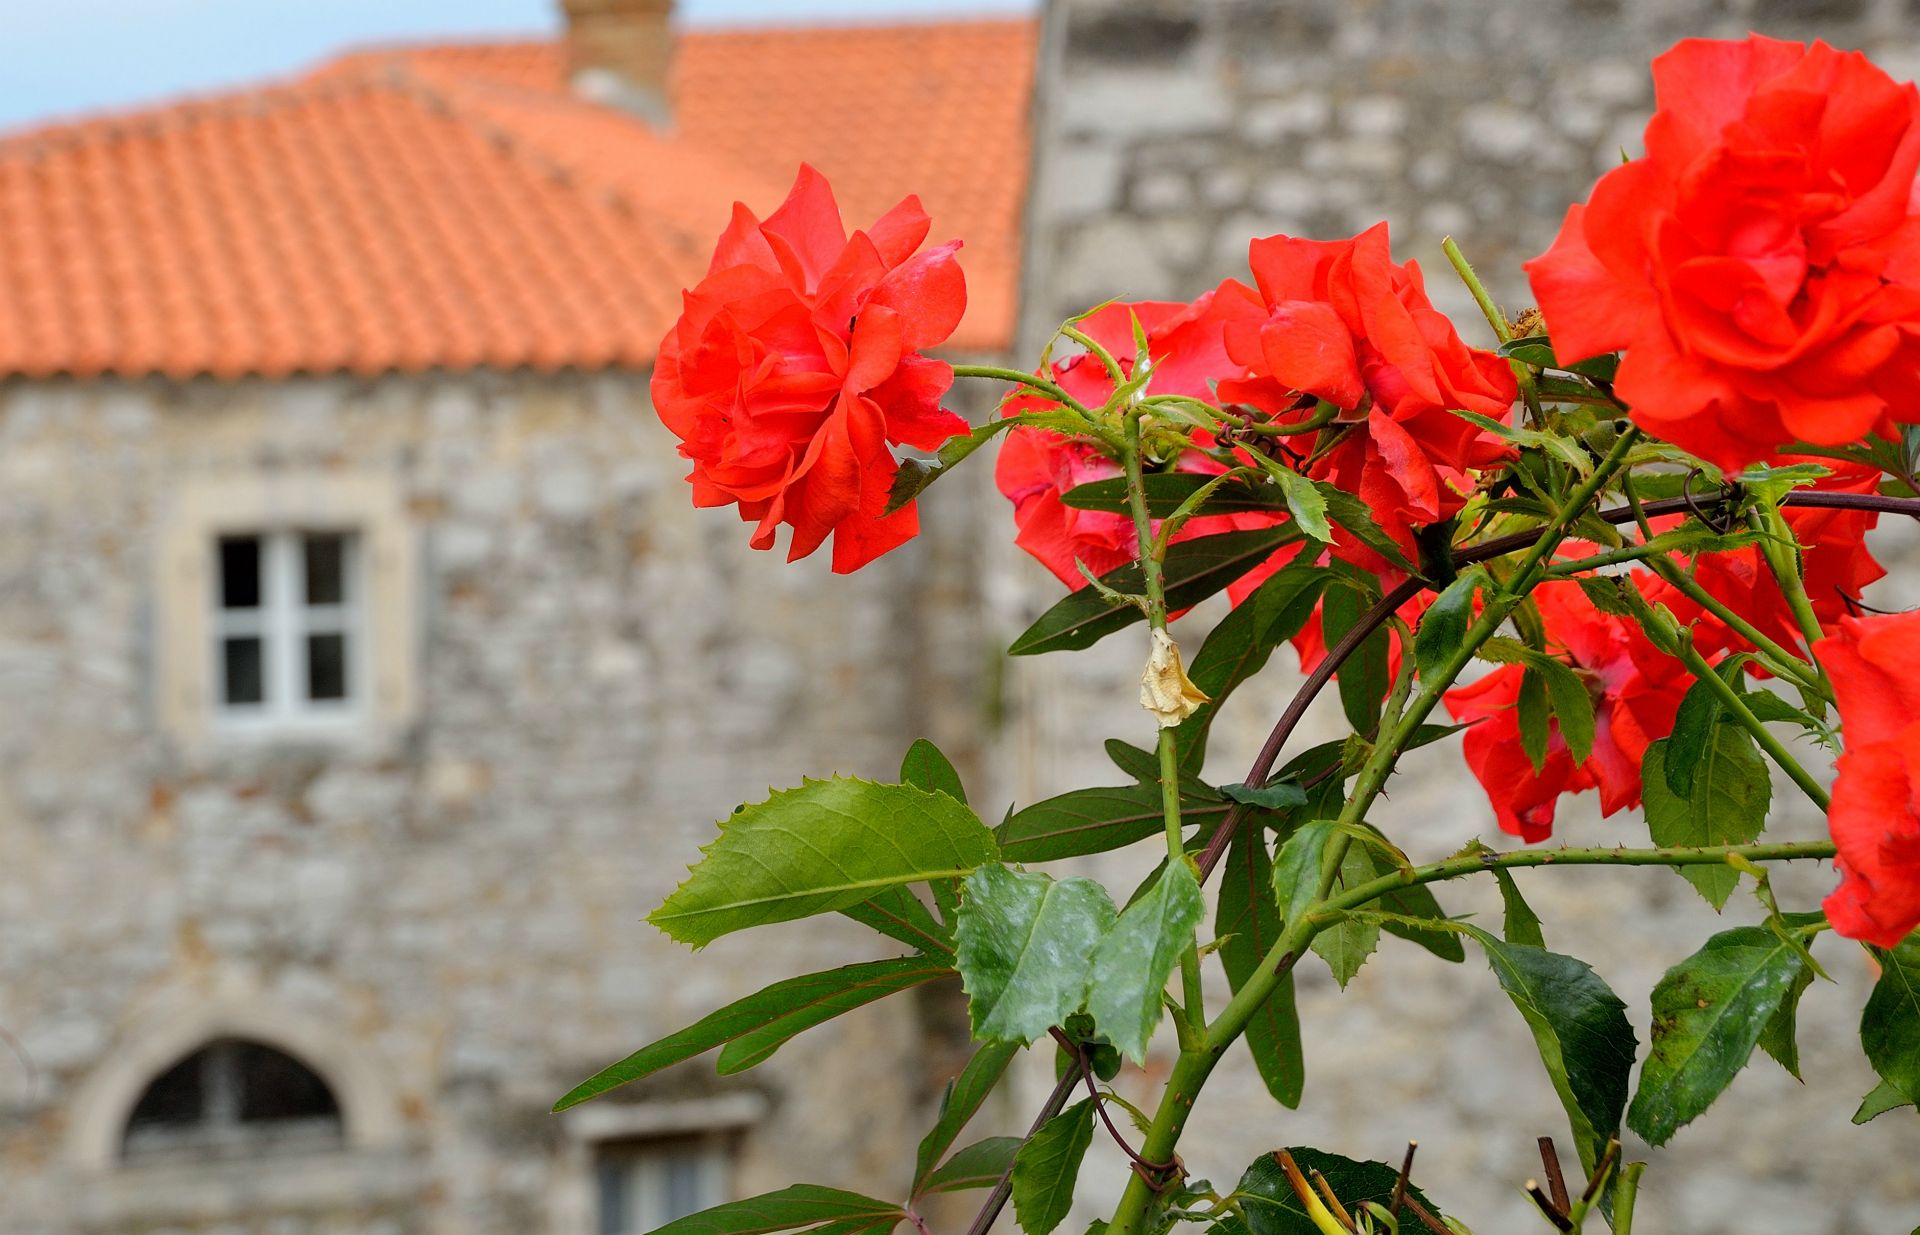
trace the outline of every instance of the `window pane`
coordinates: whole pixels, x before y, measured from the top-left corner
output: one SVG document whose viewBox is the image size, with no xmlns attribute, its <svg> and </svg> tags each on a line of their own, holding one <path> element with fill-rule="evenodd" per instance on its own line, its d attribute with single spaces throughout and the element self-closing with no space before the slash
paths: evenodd
<svg viewBox="0 0 1920 1235">
<path fill-rule="evenodd" d="M 203 1079 L 204 1052 L 198 1052 L 176 1064 L 154 1080 L 140 1098 L 129 1119 L 128 1132 L 153 1127 L 177 1127 L 197 1124 L 205 1120 L 205 1091 Z"/>
<path fill-rule="evenodd" d="M 346 536 L 338 533 L 306 534 L 304 541 L 305 602 L 309 605 L 327 605 L 343 603 L 346 596 Z"/>
<path fill-rule="evenodd" d="M 238 1117 L 243 1122 L 291 1119 L 338 1118 L 339 1112 L 334 1097 L 322 1079 L 298 1061 L 279 1051 L 256 1043 L 240 1042 L 233 1045 L 234 1065 L 238 1073 L 240 1099 Z"/>
<path fill-rule="evenodd" d="M 661 1217 L 667 1222 L 695 1213 L 713 1203 L 706 1199 L 706 1155 L 698 1151 L 680 1150 L 665 1155 L 665 1211 Z"/>
<path fill-rule="evenodd" d="M 242 636 L 223 639 L 223 701 L 229 705 L 254 705 L 265 701 L 263 640 L 257 636 Z"/>
<path fill-rule="evenodd" d="M 311 635 L 307 637 L 307 693 L 309 699 L 315 701 L 344 700 L 347 696 L 346 636 L 339 633 Z"/>
<path fill-rule="evenodd" d="M 261 540 L 257 537 L 221 537 L 219 543 L 220 592 L 222 607 L 227 609 L 258 608 L 261 602 Z"/>
<path fill-rule="evenodd" d="M 633 1229 L 631 1206 L 632 1189 L 630 1172 L 633 1164 L 629 1158 L 615 1158 L 599 1162 L 597 1170 L 599 1225 L 599 1235 L 632 1235 Z"/>
</svg>

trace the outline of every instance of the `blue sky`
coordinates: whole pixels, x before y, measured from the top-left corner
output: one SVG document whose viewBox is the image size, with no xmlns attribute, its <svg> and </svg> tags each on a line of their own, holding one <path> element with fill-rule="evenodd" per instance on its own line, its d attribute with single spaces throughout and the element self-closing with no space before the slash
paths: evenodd
<svg viewBox="0 0 1920 1235">
<path fill-rule="evenodd" d="M 348 45 L 407 38 L 538 33 L 556 28 L 557 0 L 19 0 L 9 5 L 0 46 L 0 129 L 54 116 L 141 103 L 184 92 L 201 91 L 296 70 Z M 679 0 L 680 17 L 689 24 L 932 18 L 959 13 L 1032 10 L 1036 0 Z"/>
</svg>

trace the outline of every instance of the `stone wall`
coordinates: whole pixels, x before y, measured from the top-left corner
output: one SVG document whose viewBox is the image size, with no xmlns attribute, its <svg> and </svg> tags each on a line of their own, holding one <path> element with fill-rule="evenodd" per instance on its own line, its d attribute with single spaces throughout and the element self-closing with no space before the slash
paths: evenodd
<svg viewBox="0 0 1920 1235">
<path fill-rule="evenodd" d="M 1050 6 L 1039 111 L 1025 322 L 1028 355 L 1063 317 L 1107 298 L 1189 298 L 1227 274 L 1245 277 L 1247 240 L 1278 231 L 1333 239 L 1389 219 L 1398 259 L 1418 258 L 1437 301 L 1481 344 L 1487 334 L 1438 249 L 1453 234 L 1510 308 L 1527 304 L 1517 265 L 1549 243 L 1563 212 L 1624 149 L 1634 152 L 1651 100 L 1647 61 L 1680 36 L 1763 32 L 1868 48 L 1890 72 L 1911 77 L 1920 61 L 1911 5 L 1891 0 L 1556 0 L 1528 5 L 1417 0 L 1058 0 Z M 1189 1168 L 1226 1186 L 1256 1154 L 1288 1143 L 1395 1161 L 1409 1138 L 1421 1141 L 1419 1178 L 1479 1232 L 1545 1230 L 1517 1190 L 1539 1170 L 1533 1137 L 1568 1134 L 1525 1027 L 1478 959 L 1453 968 L 1391 938 L 1344 993 L 1312 957 L 1301 967 L 1299 1001 L 1308 1036 L 1308 1094 L 1300 1112 L 1278 1109 L 1237 1054 L 1207 1089 L 1182 1152 Z M 1872 977 L 1858 952 L 1826 943 L 1821 952 L 1839 983 L 1810 990 L 1801 1022 L 1805 1086 L 1760 1059 L 1706 1115 L 1651 1158 L 1639 1227 L 1701 1235 L 1836 1235 L 1857 1230 L 1904 1231 L 1920 1221 L 1920 1122 L 1890 1116 L 1856 1129 L 1848 1118 L 1874 1079 L 1859 1055 L 1855 1024 Z M 1652 983 L 1715 928 L 1756 918 L 1745 892 L 1718 918 L 1679 880 L 1661 872 L 1540 871 L 1522 879 L 1555 947 L 1590 960 L 1624 998 L 1644 1043 Z M 1118 636 L 1090 655 L 1012 662 L 1005 790 L 1020 802 L 1117 776 L 1100 751 L 1105 737 L 1148 743 L 1152 729 L 1131 707 L 1144 641 Z M 1410 758 L 1375 819 L 1421 861 L 1446 855 L 1474 834 L 1500 842 L 1484 796 L 1449 743 Z M 1284 654 L 1224 715 L 1208 771 L 1214 781 L 1237 780 L 1299 677 Z M 1012 632 L 1059 596 L 1052 579 L 1008 549 L 998 561 L 1002 619 Z M 1563 809 L 1559 834 L 1574 845 L 1645 840 L 1637 819 L 1601 820 L 1584 798 Z M 1104 1215 L 1126 1166 L 1100 1139 L 1071 1224 Z M 1809 867 L 1778 878 L 1785 899 L 1808 908 L 1831 886 L 1831 870 Z M 1447 908 L 1497 922 L 1500 905 L 1489 885 L 1443 889 Z M 1883 528 L 1882 555 L 1920 563 L 1912 527 Z M 1296 741 L 1300 747 L 1340 733 L 1337 708 L 1323 705 Z M 1773 835 L 1819 836 L 1823 821 L 1804 809 L 1779 816 Z M 1124 890 L 1139 871 L 1112 860 L 1090 868 Z M 1209 606 L 1183 621 L 1190 650 L 1219 611 Z M 1027 1100 L 1036 1104 L 1049 1078 L 1035 1070 Z M 1152 1088 L 1123 1078 L 1122 1089 L 1145 1101 Z"/>
<path fill-rule="evenodd" d="M 370 382 L 13 385 L 0 400 L 0 923 L 0 1226 L 12 1235 L 150 1232 L 576 1235 L 592 1230 L 587 1125 L 546 1114 L 560 1092 L 599 1067 L 771 979 L 894 952 L 845 921 L 721 940 L 697 958 L 643 922 L 734 805 L 830 771 L 890 777 L 913 734 L 949 734 L 957 758 L 978 763 L 977 687 L 989 640 L 966 603 L 968 501 L 957 483 L 931 496 L 926 539 L 850 579 L 829 575 L 826 553 L 791 567 L 751 550 L 732 512 L 692 510 L 670 436 L 647 411 L 642 378 L 479 376 Z M 156 600 L 179 585 L 154 533 L 176 493 L 210 477 L 352 476 L 395 486 L 417 547 L 421 712 L 405 730 L 368 745 L 184 745 L 167 732 L 154 699 L 167 650 L 155 631 Z M 729 1110 L 745 1120 L 734 1184 L 743 1195 L 800 1179 L 893 1191 L 906 1176 L 929 1094 L 922 1038 L 941 1031 L 947 1001 L 903 998 L 801 1037 L 766 1066 L 723 1083 L 698 1061 L 583 1112 L 647 1099 L 670 1115 Z M 209 1169 L 112 1161 L 132 1094 L 204 1032 L 258 1031 L 316 1063 L 350 1109 L 345 1151 Z"/>
</svg>

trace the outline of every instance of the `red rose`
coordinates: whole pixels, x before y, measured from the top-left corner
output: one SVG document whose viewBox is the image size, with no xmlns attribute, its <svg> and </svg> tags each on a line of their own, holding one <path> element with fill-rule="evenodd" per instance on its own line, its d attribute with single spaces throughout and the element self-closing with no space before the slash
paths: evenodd
<svg viewBox="0 0 1920 1235">
<path fill-rule="evenodd" d="M 965 287 L 952 242 L 913 256 L 930 228 L 917 198 L 909 197 L 866 231 L 847 236 L 830 187 L 818 171 L 803 165 L 788 198 L 763 224 L 742 204 L 721 237 L 707 276 L 684 296 L 683 314 L 661 345 L 651 385 L 654 406 L 694 466 L 690 475 L 696 506 L 738 504 L 743 520 L 757 521 L 752 546 L 770 549 L 780 523 L 792 526 L 789 561 L 809 555 L 833 534 L 832 570 L 850 572 L 917 534 L 914 505 L 883 514 L 897 467 L 890 443 L 932 450 L 968 426 L 939 404 L 953 377 L 950 366 L 920 353 L 948 338 L 965 310 Z"/>
<path fill-rule="evenodd" d="M 1469 348 L 1427 298 L 1417 264 L 1391 262 L 1387 226 L 1383 223 L 1350 240 L 1321 242 L 1278 236 L 1253 241 L 1249 261 L 1259 289 L 1259 311 L 1232 319 L 1224 334 L 1229 357 L 1249 373 L 1243 380 L 1221 380 L 1221 398 L 1253 405 L 1275 416 L 1309 412 L 1314 400 L 1325 400 L 1347 413 L 1335 425 L 1308 440 L 1288 439 L 1307 458 L 1337 436 L 1310 473 L 1362 498 L 1376 513 L 1379 523 L 1413 555 L 1412 527 L 1437 522 L 1458 511 L 1475 485 L 1470 473 L 1506 456 L 1505 446 L 1449 409 L 1465 409 L 1495 418 L 1506 416 L 1517 393 L 1510 365 L 1494 354 Z M 1380 570 L 1386 564 L 1343 531 L 1334 551 L 1357 564 Z"/>
<path fill-rule="evenodd" d="M 1793 441 L 1843 445 L 1920 416 L 1911 394 L 1920 365 L 1920 225 L 1911 200 L 1920 147 L 1920 91 L 1895 82 L 1859 54 L 1753 36 L 1743 41 L 1685 40 L 1653 63 L 1657 111 L 1646 130 L 1647 155 L 1603 175 L 1586 205 L 1571 207 L 1553 247 L 1526 267 L 1558 353 L 1566 361 L 1626 349 L 1615 387 L 1641 427 L 1733 472 Z"/>
<path fill-rule="evenodd" d="M 1015 504 L 1016 542 L 1072 590 L 1087 586 L 1076 560 L 1099 576 L 1136 558 L 1138 541 L 1129 515 L 1066 507 L 1061 496 L 1079 485 L 1123 475 L 1121 465 L 1094 445 L 1040 429 L 1025 427 L 1010 430 L 995 463 L 998 488 Z M 1147 336 L 1154 367 L 1147 394 L 1178 394 L 1212 401 L 1211 379 L 1241 372 L 1227 359 L 1221 338 L 1230 301 L 1211 291 L 1192 303 L 1147 302 L 1108 305 L 1080 322 L 1078 328 L 1109 351 L 1129 374 L 1136 349 L 1132 323 L 1136 316 Z M 1051 378 L 1083 405 L 1103 407 L 1113 392 L 1113 382 L 1103 363 L 1091 353 L 1080 353 L 1052 365 Z M 1271 524 L 1278 516 L 1250 514 L 1192 518 L 1176 532 L 1175 541 Z M 1225 469 L 1207 456 L 1188 453 L 1174 463 L 1177 470 L 1216 475 Z M 1010 415 L 1050 406 L 1035 395 L 1010 400 L 1005 411 Z"/>
<path fill-rule="evenodd" d="M 1836 633 L 1814 649 L 1834 686 L 1846 749 L 1838 761 L 1829 819 L 1842 881 L 1823 906 L 1839 934 L 1891 948 L 1920 924 L 1920 681 L 1913 669 L 1920 661 L 1920 611 L 1889 616 L 1841 619 Z"/>
<path fill-rule="evenodd" d="M 1668 735 L 1690 680 L 1679 662 L 1656 650 L 1634 620 L 1599 612 L 1573 581 L 1550 581 L 1534 591 L 1545 626 L 1549 652 L 1562 658 L 1587 680 L 1595 701 L 1595 739 L 1589 759 L 1576 765 L 1554 721 L 1544 766 L 1537 771 L 1521 747 L 1517 705 L 1523 669 L 1505 665 L 1475 682 L 1449 690 L 1443 700 L 1456 721 L 1474 722 L 1463 737 L 1463 754 L 1491 799 L 1501 829 L 1532 843 L 1550 836 L 1559 795 L 1598 787 L 1605 816 L 1641 803 L 1641 766 L 1648 745 Z"/>
</svg>

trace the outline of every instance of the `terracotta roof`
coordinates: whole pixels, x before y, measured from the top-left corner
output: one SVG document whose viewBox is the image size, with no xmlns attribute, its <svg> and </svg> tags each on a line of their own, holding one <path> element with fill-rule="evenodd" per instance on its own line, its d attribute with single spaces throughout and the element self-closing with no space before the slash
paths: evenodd
<svg viewBox="0 0 1920 1235">
<path fill-rule="evenodd" d="M 919 192 L 934 220 L 934 241 L 962 237 L 971 307 L 950 345 L 958 351 L 1003 351 L 1012 339 L 1036 23 L 999 20 L 881 27 L 698 31 L 681 36 L 672 86 L 673 125 L 665 132 L 567 91 L 557 43 L 413 47 L 351 54 L 284 83 L 0 137 L 0 376 L 264 375 L 475 368 L 644 367 L 678 310 L 680 289 L 698 279 L 734 199 L 769 213 L 805 159 L 834 183 L 850 227 L 864 225 L 909 192 Z"/>
</svg>

